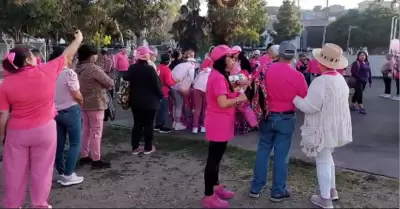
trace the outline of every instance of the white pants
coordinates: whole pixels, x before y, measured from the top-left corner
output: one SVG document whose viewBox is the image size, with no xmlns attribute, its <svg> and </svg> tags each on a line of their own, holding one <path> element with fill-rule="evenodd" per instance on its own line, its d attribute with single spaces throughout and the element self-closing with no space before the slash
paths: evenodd
<svg viewBox="0 0 400 209">
<path fill-rule="evenodd" d="M 330 199 L 331 197 L 331 192 L 330 194 L 331 189 L 335 189 L 336 188 L 335 183 L 335 165 L 334 163 L 332 154 L 334 149 L 332 148 L 324 148 L 318 155 L 316 158 L 316 163 L 317 177 L 320 190 L 320 194 L 322 198 L 326 199 Z"/>
</svg>

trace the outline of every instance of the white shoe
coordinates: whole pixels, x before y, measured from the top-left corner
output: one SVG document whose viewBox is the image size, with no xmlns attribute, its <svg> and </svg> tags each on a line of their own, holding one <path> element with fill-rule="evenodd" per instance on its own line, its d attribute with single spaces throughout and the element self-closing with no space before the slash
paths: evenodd
<svg viewBox="0 0 400 209">
<path fill-rule="evenodd" d="M 201 132 L 204 133 L 206 132 L 206 128 L 205 127 L 201 127 Z"/>
<path fill-rule="evenodd" d="M 400 97 L 399 96 L 395 96 L 390 99 L 397 101 L 400 101 Z"/>
<path fill-rule="evenodd" d="M 193 135 L 194 134 L 197 134 L 199 129 L 196 127 L 195 126 L 192 130 Z"/>
<path fill-rule="evenodd" d="M 380 96 L 380 97 L 387 98 L 391 98 L 391 95 L 389 94 L 383 94 L 381 95 Z"/>
<path fill-rule="evenodd" d="M 186 126 L 185 126 L 181 123 L 176 123 L 174 127 L 174 129 L 178 131 L 183 130 L 187 129 L 186 128 Z"/>
<path fill-rule="evenodd" d="M 77 174 L 75 172 L 73 173 L 69 176 L 62 176 L 64 177 L 56 182 L 59 183 L 64 186 L 69 186 L 79 184 L 83 182 L 84 181 L 84 177 L 77 176 Z"/>
</svg>

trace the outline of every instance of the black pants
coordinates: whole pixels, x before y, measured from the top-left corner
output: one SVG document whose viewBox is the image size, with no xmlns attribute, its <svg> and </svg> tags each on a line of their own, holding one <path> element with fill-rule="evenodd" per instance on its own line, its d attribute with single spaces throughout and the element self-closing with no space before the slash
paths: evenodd
<svg viewBox="0 0 400 209">
<path fill-rule="evenodd" d="M 132 150 L 136 150 L 139 146 L 139 142 L 143 135 L 144 135 L 144 139 L 145 145 L 144 150 L 147 151 L 151 151 L 152 149 L 153 133 L 153 124 L 156 112 L 156 110 L 152 110 L 139 108 L 131 108 L 133 116 L 134 122 L 131 139 Z"/>
<path fill-rule="evenodd" d="M 205 193 L 204 191 L 205 196 L 210 196 L 214 194 L 214 186 L 219 185 L 219 166 L 225 151 L 227 147 L 227 142 L 210 142 L 206 167 L 204 173 L 205 189 Z"/>
<path fill-rule="evenodd" d="M 400 94 L 399 83 L 399 79 L 395 79 L 396 87 L 396 96 L 399 96 Z"/>
<path fill-rule="evenodd" d="M 363 104 L 363 92 L 366 86 L 366 82 L 360 81 L 356 81 L 354 88 L 355 89 L 354 94 L 352 98 L 352 103 Z"/>
<path fill-rule="evenodd" d="M 391 85 L 392 79 L 390 77 L 386 76 L 384 78 L 383 76 L 384 86 L 385 84 L 385 89 L 384 94 L 389 94 L 390 96 L 391 92 Z"/>
</svg>

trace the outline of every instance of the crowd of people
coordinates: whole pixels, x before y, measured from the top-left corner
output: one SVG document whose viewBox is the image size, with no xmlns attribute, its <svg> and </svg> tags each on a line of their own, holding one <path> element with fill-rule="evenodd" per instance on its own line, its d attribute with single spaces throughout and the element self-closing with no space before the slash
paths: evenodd
<svg viewBox="0 0 400 209">
<path fill-rule="evenodd" d="M 332 155 L 334 149 L 352 142 L 352 128 L 350 110 L 366 113 L 363 103 L 363 91 L 367 83 L 371 84 L 371 70 L 366 52 L 360 52 L 351 67 L 351 79 L 346 81 L 342 75 L 348 66 L 348 61 L 338 45 L 327 43 L 320 49 L 313 49 L 311 61 L 304 53 L 294 62 L 298 49 L 287 40 L 277 45 L 269 44 L 265 53 L 256 50 L 249 59 L 240 46 L 219 45 L 211 48 L 201 64 L 197 61 L 193 50 L 180 51 L 171 49 L 167 53 L 159 55 L 156 48 L 141 46 L 136 49 L 133 58 L 129 60 L 126 48 L 121 47 L 120 51 L 114 56 L 89 44 L 81 44 L 83 37 L 79 29 L 75 35 L 75 40 L 66 48 L 55 48 L 48 61 L 44 62 L 27 48 L 12 48 L 2 62 L 6 75 L 0 86 L 0 137 L 4 144 L 3 170 L 4 182 L 3 207 L 16 208 L 23 206 L 29 177 L 31 203 L 34 208 L 51 208 L 48 202 L 55 167 L 58 174 L 57 182 L 65 186 L 82 183 L 85 178 L 76 174 L 76 162 L 83 166 L 90 165 L 92 169 L 108 169 L 112 165 L 101 158 L 101 142 L 104 122 L 115 117 L 112 101 L 116 99 L 123 109 L 130 109 L 134 121 L 131 137 L 132 155 L 151 154 L 157 150 L 153 142 L 154 132 L 167 133 L 189 129 L 195 134 L 204 132 L 209 145 L 206 167 L 204 173 L 204 197 L 200 200 L 204 208 L 228 208 L 228 200 L 236 194 L 219 182 L 219 167 L 229 142 L 237 134 L 246 134 L 252 130 L 260 132 L 260 136 L 249 194 L 253 198 L 258 198 L 266 185 L 270 155 L 273 151 L 273 174 L 270 200 L 277 203 L 292 196 L 287 184 L 288 162 L 292 139 L 296 126 L 296 110 L 305 113 L 304 123 L 301 127 L 302 150 L 307 156 L 315 158 L 320 193 L 311 197 L 312 203 L 323 208 L 333 208 L 332 201 L 339 199 L 335 183 L 335 167 Z M 382 72 L 389 74 L 400 68 L 388 57 L 388 63 Z M 349 104 L 350 88 L 354 88 L 353 104 Z M 68 139 L 69 149 L 64 156 L 65 145 Z M 168 127 L 169 116 L 173 120 L 172 127 Z M 139 145 L 140 139 L 144 137 L 144 146 Z M 160 56 L 160 65 L 154 64 Z M 389 82 L 385 76 L 385 83 Z"/>
</svg>

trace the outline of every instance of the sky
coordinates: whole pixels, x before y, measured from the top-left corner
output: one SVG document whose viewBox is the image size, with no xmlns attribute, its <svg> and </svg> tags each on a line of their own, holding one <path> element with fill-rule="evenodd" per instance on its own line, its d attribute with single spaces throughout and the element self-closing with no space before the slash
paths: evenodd
<svg viewBox="0 0 400 209">
<path fill-rule="evenodd" d="M 365 0 L 328 0 L 329 5 L 337 4 L 342 5 L 346 7 L 346 9 L 352 8 L 356 8 L 358 3 L 359 3 Z M 315 5 L 320 5 L 324 7 L 326 6 L 326 0 L 299 0 L 300 5 L 302 9 L 312 9 Z M 279 6 L 282 4 L 282 0 L 267 0 L 268 4 L 268 6 Z M 202 1 L 201 10 L 202 8 L 201 15 L 205 15 L 206 13 L 207 8 L 206 3 L 205 1 Z M 186 4 L 187 0 L 182 0 L 182 4 Z M 296 4 L 297 2 L 297 0 L 296 0 Z"/>
</svg>

